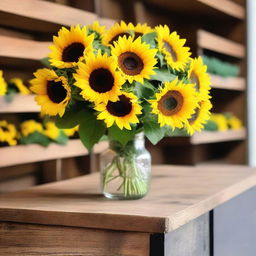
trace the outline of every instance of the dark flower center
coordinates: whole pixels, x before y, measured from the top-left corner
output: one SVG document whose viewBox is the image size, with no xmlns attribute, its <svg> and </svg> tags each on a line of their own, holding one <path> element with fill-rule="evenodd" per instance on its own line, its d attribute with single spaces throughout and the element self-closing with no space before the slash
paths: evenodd
<svg viewBox="0 0 256 256">
<path fill-rule="evenodd" d="M 62 82 L 60 81 L 57 82 L 52 80 L 47 82 L 47 94 L 50 100 L 55 103 L 59 103 L 63 101 L 66 97 L 67 95 L 67 91 L 63 86 Z"/>
<path fill-rule="evenodd" d="M 118 58 L 118 63 L 121 69 L 125 74 L 130 75 L 135 75 L 140 74 L 144 66 L 143 62 L 139 56 L 132 52 L 123 52 Z"/>
<path fill-rule="evenodd" d="M 73 43 L 64 48 L 62 55 L 62 60 L 65 62 L 78 62 L 80 57 L 83 56 L 83 53 L 85 49 L 85 46 L 81 43 Z"/>
<path fill-rule="evenodd" d="M 100 69 L 96 69 L 90 73 L 89 82 L 91 88 L 95 91 L 99 93 L 104 93 L 110 91 L 114 85 L 114 78 L 111 72 L 107 69 L 103 68 L 98 68 Z"/>
<path fill-rule="evenodd" d="M 138 37 L 143 36 L 143 33 L 137 32 L 135 32 L 134 35 L 134 39 L 135 41 Z"/>
<path fill-rule="evenodd" d="M 158 103 L 158 108 L 164 115 L 169 116 L 173 115 L 179 112 L 182 107 L 184 99 L 183 98 L 182 94 L 178 91 L 172 90 L 173 91 L 169 91 L 163 96 L 162 97 Z"/>
<path fill-rule="evenodd" d="M 173 48 L 168 42 L 164 41 L 164 46 L 168 52 L 169 52 L 172 57 L 173 61 L 177 61 L 177 55 Z"/>
<path fill-rule="evenodd" d="M 109 44 L 115 45 L 113 44 L 115 40 L 116 41 L 117 41 L 119 37 L 128 36 L 126 37 L 132 36 L 128 33 L 124 33 L 126 32 L 118 34 L 109 41 Z"/>
<path fill-rule="evenodd" d="M 10 131 L 6 128 L 8 127 L 0 127 L 1 128 L 3 132 L 8 132 Z"/>
<path fill-rule="evenodd" d="M 192 71 L 190 78 L 191 82 L 195 84 L 195 88 L 198 92 L 200 90 L 200 86 L 199 81 L 197 75 L 193 72 Z"/>
<path fill-rule="evenodd" d="M 121 117 L 128 115 L 131 112 L 132 108 L 132 104 L 130 101 L 130 99 L 123 95 L 121 95 L 120 97 L 119 95 L 119 100 L 115 102 L 109 101 L 107 105 L 107 109 L 110 114 L 114 116 Z"/>
</svg>

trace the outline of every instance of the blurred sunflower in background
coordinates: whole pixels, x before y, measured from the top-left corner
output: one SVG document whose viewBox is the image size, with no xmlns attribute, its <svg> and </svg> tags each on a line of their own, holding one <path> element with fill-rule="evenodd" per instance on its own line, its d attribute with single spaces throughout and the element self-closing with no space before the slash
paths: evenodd
<svg viewBox="0 0 256 256">
<path fill-rule="evenodd" d="M 228 122 L 226 116 L 222 114 L 218 114 L 214 113 L 211 116 L 210 121 L 212 121 L 216 124 L 218 128 L 216 128 L 220 131 L 224 131 L 228 130 Z"/>
<path fill-rule="evenodd" d="M 6 94 L 7 90 L 7 84 L 3 76 L 3 72 L 4 71 L 0 70 L 0 96 L 2 96 Z"/>
<path fill-rule="evenodd" d="M 109 57 L 106 53 L 102 55 L 100 50 L 97 55 L 91 54 L 86 58 L 86 63 L 79 63 L 77 72 L 73 75 L 76 81 L 74 85 L 80 88 L 82 97 L 86 100 L 97 103 L 98 102 L 116 101 L 120 92 L 121 87 L 125 81 L 122 76 L 120 72 L 116 71 L 117 65 L 116 61 L 113 57 Z"/>
<path fill-rule="evenodd" d="M 27 87 L 23 82 L 22 79 L 18 78 L 13 78 L 9 81 L 9 85 L 12 86 L 14 86 L 17 90 L 20 93 L 24 95 L 26 95 L 31 94 L 30 90 Z"/>
<path fill-rule="evenodd" d="M 155 30 L 157 34 L 157 39 L 159 50 L 164 54 L 167 64 L 174 70 L 183 71 L 187 63 L 189 62 L 191 53 L 190 52 L 190 48 L 184 46 L 186 41 L 186 39 L 180 39 L 180 36 L 175 32 L 170 33 L 168 26 L 160 26 L 162 25 L 155 27 Z"/>
<path fill-rule="evenodd" d="M 109 101 L 106 103 L 101 103 L 94 107 L 96 108 L 94 109 L 100 112 L 98 115 L 97 119 L 102 120 L 105 122 L 107 127 L 111 127 L 114 123 L 121 129 L 126 128 L 127 130 L 131 130 L 131 124 L 134 124 L 139 123 L 138 115 L 142 114 L 142 108 L 139 104 L 138 102 L 138 98 L 132 93 L 122 92 L 117 101 L 113 102 L 114 101 Z"/>
<path fill-rule="evenodd" d="M 60 133 L 60 129 L 56 126 L 54 122 L 48 121 L 50 122 L 45 123 L 44 135 L 45 135 L 50 138 L 50 139 L 55 140 L 59 137 Z"/>
<path fill-rule="evenodd" d="M 51 64 L 55 67 L 60 68 L 68 68 L 75 67 L 78 62 L 82 61 L 87 54 L 93 52 L 93 47 L 92 43 L 94 39 L 94 34 L 88 35 L 87 33 L 87 29 L 85 26 L 81 28 L 78 24 L 77 26 L 71 26 L 70 30 L 64 27 L 58 32 L 58 36 L 53 36 L 53 45 L 50 46 L 51 52 L 49 55 L 49 60 Z"/>
<path fill-rule="evenodd" d="M 74 127 L 69 129 L 63 129 L 63 133 L 64 132 L 66 136 L 70 137 L 74 136 L 77 131 L 78 133 L 79 127 L 79 125 L 78 125 Z"/>
<path fill-rule="evenodd" d="M 150 49 L 150 45 L 142 42 L 140 37 L 133 41 L 133 37 L 125 38 L 119 38 L 117 42 L 114 43 L 114 47 L 111 47 L 111 52 L 113 56 L 117 60 L 119 70 L 120 70 L 125 78 L 131 83 L 135 81 L 142 83 L 144 82 L 144 78 L 149 79 L 151 75 L 155 75 L 154 69 L 157 62 L 155 56 L 157 52 L 157 49 Z"/>
<path fill-rule="evenodd" d="M 16 141 L 17 135 L 17 131 L 14 125 L 7 122 L 8 121 L 3 120 L 1 121 L 0 122 L 0 145 L 5 146 L 13 146 L 17 144 L 17 139 Z"/>
<path fill-rule="evenodd" d="M 160 126 L 168 125 L 173 128 L 182 128 L 187 119 L 190 119 L 195 112 L 195 110 L 198 106 L 197 100 L 195 96 L 196 92 L 192 84 L 184 84 L 176 79 L 174 81 L 165 83 L 163 88 L 155 95 L 156 99 L 148 101 L 151 103 L 152 113 L 157 115 Z"/>
<path fill-rule="evenodd" d="M 119 25 L 119 23 L 115 23 L 112 27 L 103 34 L 102 43 L 104 45 L 109 47 L 114 45 L 114 42 L 118 40 L 120 36 L 121 37 L 126 36 L 127 38 L 131 36 L 133 36 L 132 35 L 131 31 L 135 28 L 134 27 L 132 23 L 127 24 L 123 21 L 121 21 Z"/>
<path fill-rule="evenodd" d="M 205 100 L 209 98 L 210 84 L 210 78 L 208 74 L 207 73 L 207 66 L 203 64 L 202 58 L 200 57 L 193 59 L 190 64 L 190 67 L 188 73 L 188 78 L 190 79 L 191 83 L 195 84 L 196 91 L 200 94 L 198 96 L 201 100 Z"/>
<path fill-rule="evenodd" d="M 243 124 L 241 120 L 237 117 L 232 114 L 228 113 L 226 115 L 225 113 L 227 120 L 229 129 L 238 130 L 242 128 L 243 126 Z"/>
<path fill-rule="evenodd" d="M 39 132 L 41 133 L 43 132 L 43 128 L 42 124 L 34 120 L 27 120 L 23 122 L 22 123 L 20 127 L 21 135 L 25 137 L 35 132 Z"/>
<path fill-rule="evenodd" d="M 200 131 L 204 128 L 204 124 L 206 124 L 208 120 L 209 120 L 211 115 L 210 110 L 212 107 L 210 100 L 205 100 L 207 101 L 201 101 L 197 104 L 199 104 L 199 107 L 196 108 L 195 112 L 190 119 L 188 119 L 185 125 L 186 131 L 187 129 L 188 134 L 192 134 L 196 131 Z"/>
<path fill-rule="evenodd" d="M 44 68 L 37 70 L 34 74 L 35 78 L 30 81 L 31 85 L 31 91 L 38 95 L 34 98 L 40 106 L 41 104 L 41 113 L 44 115 L 57 116 L 55 115 L 63 116 L 64 112 L 65 112 L 65 108 L 69 102 L 71 97 L 71 89 L 66 78 L 63 76 L 59 76 L 52 70 Z"/>
</svg>

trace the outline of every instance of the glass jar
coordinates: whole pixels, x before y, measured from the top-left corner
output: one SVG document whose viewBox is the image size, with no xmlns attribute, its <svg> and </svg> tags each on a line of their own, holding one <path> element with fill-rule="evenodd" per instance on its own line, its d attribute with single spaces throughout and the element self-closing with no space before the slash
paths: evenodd
<svg viewBox="0 0 256 256">
<path fill-rule="evenodd" d="M 135 135 L 134 139 L 130 141 L 123 147 L 120 142 L 114 141 L 109 141 L 109 149 L 108 149 L 100 155 L 101 184 L 101 188 L 103 193 L 105 197 L 112 199 L 138 199 L 143 197 L 148 193 L 151 174 L 151 158 L 150 153 L 145 149 L 144 133 L 139 133 Z"/>
</svg>

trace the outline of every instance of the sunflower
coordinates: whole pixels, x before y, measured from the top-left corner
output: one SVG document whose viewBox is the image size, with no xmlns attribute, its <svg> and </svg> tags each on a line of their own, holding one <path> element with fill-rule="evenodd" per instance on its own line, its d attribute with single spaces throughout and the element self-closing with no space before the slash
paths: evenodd
<svg viewBox="0 0 256 256">
<path fill-rule="evenodd" d="M 4 71 L 0 70 L 0 96 L 5 95 L 7 91 L 7 84 L 3 76 L 3 72 Z"/>
<path fill-rule="evenodd" d="M 49 123 L 48 121 L 45 125 L 45 130 L 43 131 L 44 135 L 45 135 L 50 138 L 50 139 L 55 140 L 59 137 L 60 133 L 60 129 L 56 126 L 54 122 L 49 121 Z"/>
<path fill-rule="evenodd" d="M 214 124 L 215 122 L 218 128 L 218 131 L 224 131 L 228 130 L 228 122 L 226 116 L 222 114 L 218 114 L 214 113 L 213 115 L 212 113 L 210 120 L 214 122 Z"/>
<path fill-rule="evenodd" d="M 185 126 L 188 133 L 191 135 L 196 131 L 200 131 L 204 128 L 204 124 L 210 119 L 210 110 L 212 107 L 212 105 L 210 101 L 208 100 L 204 101 L 200 101 L 199 104 L 200 105 L 196 108 L 195 112 L 190 119 L 188 119 Z"/>
<path fill-rule="evenodd" d="M 186 41 L 185 39 L 180 39 L 179 35 L 175 32 L 170 33 L 168 26 L 164 25 L 166 26 L 158 26 L 155 28 L 157 35 L 157 40 L 159 49 L 165 56 L 166 61 L 171 68 L 175 70 L 182 71 L 183 71 L 190 58 L 189 58 L 191 54 L 189 51 L 191 49 L 187 47 L 183 47 Z"/>
<path fill-rule="evenodd" d="M 120 72 L 116 71 L 117 65 L 113 57 L 109 57 L 106 53 L 102 55 L 100 50 L 97 55 L 91 54 L 86 59 L 86 64 L 82 63 L 78 63 L 78 69 L 76 74 L 74 74 L 75 81 L 75 86 L 79 87 L 82 91 L 80 93 L 84 99 L 97 103 L 102 102 L 107 102 L 108 100 L 115 101 L 117 100 L 120 93 L 120 89 L 124 82 L 125 82 Z"/>
<path fill-rule="evenodd" d="M 228 119 L 228 127 L 229 125 L 230 129 L 237 130 L 242 128 L 243 127 L 242 122 L 240 119 L 234 116 L 230 116 Z"/>
<path fill-rule="evenodd" d="M 26 86 L 20 78 L 12 78 L 9 82 L 9 83 L 14 85 L 18 90 L 21 94 L 26 95 L 30 94 L 31 93 L 29 89 Z"/>
<path fill-rule="evenodd" d="M 93 47 L 92 43 L 94 39 L 94 34 L 87 35 L 87 31 L 85 26 L 81 28 L 78 24 L 76 27 L 71 26 L 70 30 L 64 27 L 58 32 L 58 36 L 54 36 L 53 39 L 54 44 L 50 46 L 51 52 L 49 55 L 50 61 L 52 65 L 58 68 L 66 68 L 75 67 L 78 62 L 82 61 L 87 54 L 93 52 Z"/>
<path fill-rule="evenodd" d="M 2 120 L 4 121 L 0 121 L 0 144 L 4 146 L 7 145 L 12 146 L 17 144 L 16 135 L 17 137 L 17 131 L 14 125 L 9 123 L 6 122 L 8 121 Z"/>
<path fill-rule="evenodd" d="M 69 129 L 63 129 L 64 134 L 69 137 L 75 136 L 73 135 L 78 131 L 79 127 L 79 125 L 78 125 L 74 127 Z"/>
<path fill-rule="evenodd" d="M 156 93 L 156 99 L 150 101 L 152 109 L 152 113 L 158 115 L 158 122 L 161 127 L 165 125 L 169 125 L 173 128 L 182 128 L 184 123 L 195 113 L 195 109 L 199 106 L 197 100 L 195 96 L 196 92 L 192 84 L 183 84 L 182 82 L 178 82 L 178 79 L 171 82 L 167 82 L 164 84 L 164 88 L 161 89 L 159 93 Z"/>
<path fill-rule="evenodd" d="M 103 34 L 102 43 L 102 44 L 106 46 L 110 46 L 114 44 L 114 42 L 118 40 L 119 38 L 124 36 L 128 37 L 132 36 L 131 31 L 134 30 L 134 27 L 132 23 L 127 24 L 123 21 L 121 21 L 119 25 L 119 23 L 115 23 L 110 29 Z"/>
<path fill-rule="evenodd" d="M 32 87 L 29 89 L 38 95 L 34 98 L 40 106 L 41 104 L 41 113 L 44 115 L 57 116 L 55 115 L 63 116 L 64 112 L 65 112 L 65 108 L 69 102 L 71 97 L 71 90 L 69 86 L 66 78 L 62 76 L 58 77 L 56 73 L 52 70 L 51 70 L 45 68 L 37 70 L 34 74 L 35 78 L 31 80 Z"/>
<path fill-rule="evenodd" d="M 112 54 L 115 58 L 118 63 L 118 67 L 122 72 L 125 78 L 131 83 L 134 81 L 137 81 L 143 84 L 144 78 L 149 79 L 151 75 L 155 75 L 154 69 L 157 62 L 155 56 L 157 52 L 157 49 L 150 49 L 150 45 L 141 42 L 141 38 L 139 37 L 134 42 L 132 37 L 128 38 L 124 37 L 118 39 L 118 41 L 114 43 L 115 47 L 112 47 Z"/>
<path fill-rule="evenodd" d="M 106 122 L 107 127 L 111 127 L 114 123 L 115 122 L 117 126 L 121 129 L 125 128 L 129 130 L 131 130 L 131 128 L 130 124 L 134 124 L 139 123 L 139 120 L 137 116 L 138 115 L 142 113 L 142 108 L 138 103 L 138 99 L 134 94 L 125 92 L 122 92 L 117 101 L 113 102 L 114 101 L 109 101 L 106 103 L 102 103 L 96 106 L 95 109 L 100 112 L 97 118 L 100 120 L 104 120 L 105 124 Z"/>
<path fill-rule="evenodd" d="M 196 90 L 199 94 L 200 99 L 205 100 L 209 98 L 210 84 L 210 78 L 208 74 L 207 73 L 207 66 L 203 64 L 202 58 L 201 57 L 197 57 L 199 58 L 196 58 L 191 61 L 190 68 L 188 72 L 188 77 L 193 84 L 194 82 Z"/>
<path fill-rule="evenodd" d="M 41 123 L 37 122 L 34 120 L 26 120 L 28 121 L 24 121 L 21 125 L 21 132 L 22 136 L 26 137 L 31 134 L 35 132 L 39 132 L 41 133 L 43 132 L 43 128 Z"/>
<path fill-rule="evenodd" d="M 101 26 L 98 21 L 94 21 L 92 24 L 87 26 L 87 28 L 98 34 L 101 38 L 105 32 L 105 26 Z"/>
<path fill-rule="evenodd" d="M 134 33 L 134 39 L 136 39 L 140 36 L 144 36 L 142 35 L 153 32 L 153 29 L 145 23 L 143 24 L 138 23 L 133 29 Z"/>
</svg>

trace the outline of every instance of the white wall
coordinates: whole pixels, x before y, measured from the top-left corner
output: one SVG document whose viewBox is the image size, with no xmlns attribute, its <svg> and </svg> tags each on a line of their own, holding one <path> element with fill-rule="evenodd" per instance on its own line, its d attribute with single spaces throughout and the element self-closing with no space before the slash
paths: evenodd
<svg viewBox="0 0 256 256">
<path fill-rule="evenodd" d="M 248 93 L 247 97 L 248 113 L 248 139 L 249 153 L 248 155 L 249 165 L 256 166 L 256 0 L 247 0 L 247 25 L 248 23 L 247 32 L 247 51 L 248 61 L 247 65 L 248 69 Z"/>
</svg>

